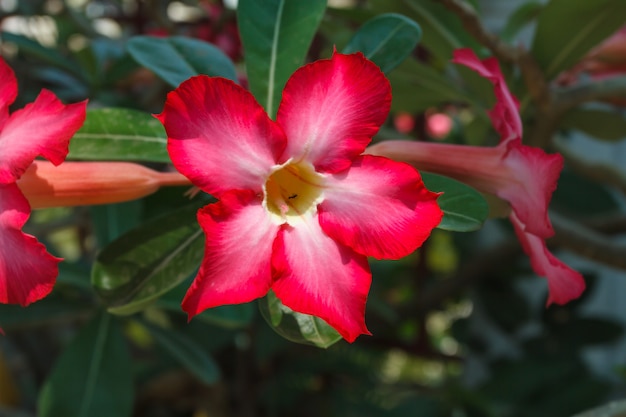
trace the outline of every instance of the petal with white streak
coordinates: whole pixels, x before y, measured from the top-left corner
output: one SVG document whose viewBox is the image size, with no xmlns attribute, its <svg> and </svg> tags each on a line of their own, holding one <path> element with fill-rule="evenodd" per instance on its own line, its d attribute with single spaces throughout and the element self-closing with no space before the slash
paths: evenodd
<svg viewBox="0 0 626 417">
<path fill-rule="evenodd" d="M 272 263 L 275 279 L 272 288 L 282 303 L 295 311 L 320 317 L 337 330 L 347 341 L 352 342 L 361 334 L 370 334 L 365 324 L 365 307 L 371 280 L 371 276 L 366 258 L 332 239 L 323 232 L 315 216 L 311 216 L 296 227 L 285 225 L 279 232 L 274 248 Z"/>
<path fill-rule="evenodd" d="M 358 158 L 349 170 L 328 176 L 323 201 L 319 208 L 320 225 L 328 235 L 345 245 L 366 256 L 372 256 L 376 258 L 398 259 L 411 253 L 423 243 L 441 220 L 443 214 L 436 201 L 438 195 L 427 190 L 418 172 L 410 165 L 375 156 L 364 156 Z"/>
<path fill-rule="evenodd" d="M 553 255 L 547 248 L 545 240 L 533 234 L 524 231 L 525 227 L 524 223 L 517 217 L 515 213 L 511 213 L 510 218 L 520 242 L 526 254 L 530 257 L 531 265 L 537 275 L 547 278 L 549 290 L 549 296 L 547 301 L 547 305 L 554 303 L 562 305 L 570 301 L 579 297 L 585 289 L 585 283 L 581 274 L 569 267 Z"/>
<path fill-rule="evenodd" d="M 196 185 L 205 191 L 218 197 L 222 193 L 233 189 L 261 191 L 267 177 L 283 152 L 286 140 L 282 131 L 267 115 L 263 109 L 249 92 L 227 79 L 217 77 L 197 76 L 184 81 L 176 90 L 169 93 L 162 113 L 156 116 L 163 123 L 168 136 L 168 150 L 175 167 Z"/>
<path fill-rule="evenodd" d="M 59 165 L 65 158 L 68 152 L 69 141 L 74 134 L 82 125 L 86 116 L 86 101 L 65 105 L 51 92 L 43 89 L 36 100 L 10 115 L 0 133 L 0 184 L 10 183 L 19 178 L 37 156 L 43 156 L 55 165 Z"/>
<path fill-rule="evenodd" d="M 232 192 L 224 195 L 221 201 L 204 207 L 198 211 L 198 220 L 206 235 L 205 254 L 197 276 L 188 291 L 182 303 L 182 307 L 191 317 L 208 308 L 229 304 L 245 303 L 265 295 L 271 286 L 271 251 L 279 226 L 270 220 L 258 197 L 253 192 Z"/>
<path fill-rule="evenodd" d="M 23 233 L 21 229 L 29 217 L 30 209 L 28 202 L 15 184 L 0 185 L 0 303 L 18 304 L 25 306 L 48 295 L 54 286 L 58 272 L 58 263 L 61 259 L 54 257 L 47 252 L 45 247 L 32 236 Z"/>
<path fill-rule="evenodd" d="M 296 160 L 305 160 L 313 164 L 319 172 L 338 172 L 348 167 L 352 159 L 361 154 L 385 120 L 389 111 L 391 100 L 391 89 L 390 84 L 378 67 L 360 53 L 348 55 L 334 53 L 331 59 L 319 60 L 297 70 L 288 81 L 283 92 L 283 96 L 277 115 L 277 121 L 284 130 L 288 140 L 285 158 L 292 157 Z"/>
</svg>

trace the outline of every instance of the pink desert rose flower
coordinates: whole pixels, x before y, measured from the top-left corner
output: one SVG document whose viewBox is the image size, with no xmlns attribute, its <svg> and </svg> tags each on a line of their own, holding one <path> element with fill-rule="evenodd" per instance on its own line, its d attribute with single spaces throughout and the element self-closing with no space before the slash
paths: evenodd
<svg viewBox="0 0 626 417">
<path fill-rule="evenodd" d="M 198 220 L 206 235 L 205 255 L 198 274 L 183 300 L 182 307 L 191 317 L 205 309 L 226 304 L 244 303 L 264 296 L 271 288 L 283 304 L 298 312 L 321 317 L 351 343 L 361 334 L 369 334 L 364 317 L 371 276 L 366 256 L 396 260 L 416 250 L 440 221 L 442 214 L 436 202 L 437 195 L 425 188 L 417 171 L 409 165 L 380 157 L 361 154 L 388 115 L 391 98 L 390 84 L 378 68 L 360 54 L 344 55 L 335 52 L 331 59 L 320 60 L 298 69 L 287 82 L 275 122 L 271 120 L 249 92 L 227 79 L 202 76 L 190 78 L 168 95 L 163 112 L 156 117 L 164 124 L 168 137 L 168 150 L 175 166 L 197 186 L 221 201 L 198 210 Z"/>
<path fill-rule="evenodd" d="M 494 85 L 497 103 L 489 113 L 495 128 L 502 138 L 497 147 L 482 147 L 394 140 L 382 142 L 368 148 L 367 153 L 384 156 L 409 163 L 421 170 L 443 174 L 463 181 L 485 193 L 493 194 L 508 202 L 512 209 L 509 217 L 524 250 L 530 258 L 532 267 L 537 274 L 547 278 L 549 289 L 548 305 L 552 303 L 563 304 L 580 296 L 586 286 L 581 275 L 553 256 L 547 248 L 545 240 L 555 234 L 548 216 L 548 206 L 563 165 L 563 158 L 557 154 L 548 155 L 541 149 L 522 145 L 522 127 L 517 101 L 509 91 L 496 60 L 492 57 L 481 62 L 471 49 L 455 50 L 453 62 L 467 66 L 490 80 Z"/>
<path fill-rule="evenodd" d="M 83 123 L 85 118 L 86 101 L 68 105 L 63 105 L 52 92 L 43 89 L 34 102 L 9 115 L 9 107 L 17 97 L 17 83 L 13 70 L 0 58 L 0 302 L 25 306 L 48 295 L 54 285 L 58 271 L 57 263 L 61 260 L 49 254 L 43 245 L 33 237 L 22 232 L 22 227 L 28 219 L 31 209 L 29 204 L 16 183 L 37 156 L 43 156 L 57 166 L 66 158 L 70 139 Z"/>
</svg>

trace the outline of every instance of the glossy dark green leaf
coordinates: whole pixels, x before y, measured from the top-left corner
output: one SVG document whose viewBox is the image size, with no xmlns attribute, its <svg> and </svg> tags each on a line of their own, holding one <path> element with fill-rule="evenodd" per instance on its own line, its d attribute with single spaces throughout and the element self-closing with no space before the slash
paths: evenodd
<svg viewBox="0 0 626 417">
<path fill-rule="evenodd" d="M 294 71 L 302 65 L 325 10 L 326 0 L 239 0 L 237 13 L 239 28 L 244 49 L 246 67 L 250 88 L 252 92 L 271 117 L 275 115 L 285 83 Z"/>
<path fill-rule="evenodd" d="M 415 48 L 421 37 L 421 27 L 412 20 L 400 14 L 390 13 L 378 16 L 365 23 L 355 34 L 343 51 L 345 53 L 351 53 L 359 51 L 379 66 L 384 73 L 388 73 L 395 68 L 407 58 Z"/>
<path fill-rule="evenodd" d="M 483 196 L 477 191 L 471 187 L 460 182 L 440 175 L 422 172 L 423 181 L 428 189 L 434 192 L 444 192 L 438 199 L 438 203 L 441 209 L 445 214 L 438 228 L 446 230 L 461 232 L 473 231 L 481 228 L 489 213 L 489 208 L 487 203 Z"/>
<path fill-rule="evenodd" d="M 237 77 L 234 65 L 230 59 L 217 47 L 209 43 L 200 40 L 178 36 L 160 38 L 147 36 L 135 36 L 128 41 L 128 52 L 138 63 L 152 71 L 169 85 L 176 87 L 182 82 L 191 77 L 200 74 L 224 77 L 237 82 Z"/>
<path fill-rule="evenodd" d="M 571 67 L 579 60 L 593 47 L 609 36 L 624 24 L 626 13 L 626 1 L 622 0 L 551 0 L 544 8 L 539 16 L 536 30 L 531 49 L 532 55 L 550 80 L 562 71 Z"/>
<path fill-rule="evenodd" d="M 544 6 L 542 3 L 535 1 L 530 1 L 520 5 L 511 15 L 508 19 L 505 26 L 499 35 L 504 40 L 509 41 L 513 40 L 524 27 L 534 21 L 542 10 Z"/>
<path fill-rule="evenodd" d="M 117 314 L 131 314 L 143 309 L 195 272 L 203 256 L 204 236 L 196 220 L 197 205 L 192 205 L 147 222 L 120 237 L 104 248 L 97 258 L 92 271 L 92 284 L 110 312 Z"/>
<path fill-rule="evenodd" d="M 88 110 L 86 121 L 70 142 L 69 159 L 92 160 L 120 160 L 154 162 L 171 162 L 166 148 L 167 136 L 161 123 L 148 113 L 135 110 L 118 108 L 103 108 L 99 109 Z"/>
<path fill-rule="evenodd" d="M 212 384 L 219 380 L 220 376 L 220 372 L 218 367 L 214 360 L 202 346 L 198 344 L 191 338 L 184 334 L 171 329 L 167 329 L 148 323 L 144 323 L 154 338 L 164 349 L 184 366 L 189 371 L 201 380 L 204 384 Z"/>
<path fill-rule="evenodd" d="M 342 339 L 338 332 L 323 320 L 317 317 L 301 313 L 295 312 L 288 307 L 283 305 L 281 301 L 277 298 L 273 291 L 270 290 L 267 296 L 259 300 L 259 305 L 262 315 L 271 327 L 281 336 L 291 341 L 299 343 L 312 345 L 323 348 L 328 348 Z"/>
<path fill-rule="evenodd" d="M 618 140 L 626 138 L 626 119 L 622 113 L 617 111 L 591 108 L 577 108 L 568 112 L 563 118 L 561 124 L 562 128 L 569 128 L 579 130 L 594 138 L 612 141 Z"/>
<path fill-rule="evenodd" d="M 40 394 L 38 406 L 39 415 L 43 417 L 56 417 L 60 416 L 75 417 L 122 417 L 131 415 L 133 406 L 133 386 L 131 360 L 120 326 L 113 317 L 105 313 L 100 313 L 82 328 L 71 343 L 67 346 L 57 361 Z"/>
</svg>

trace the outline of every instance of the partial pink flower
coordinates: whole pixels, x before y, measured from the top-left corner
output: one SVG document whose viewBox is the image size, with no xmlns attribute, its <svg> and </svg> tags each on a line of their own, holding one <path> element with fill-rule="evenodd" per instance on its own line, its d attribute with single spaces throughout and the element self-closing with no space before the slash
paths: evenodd
<svg viewBox="0 0 626 417">
<path fill-rule="evenodd" d="M 522 145 L 522 126 L 517 109 L 517 100 L 509 92 L 496 60 L 490 58 L 481 62 L 470 49 L 455 50 L 454 62 L 467 66 L 492 81 L 498 101 L 489 114 L 496 129 L 501 134 L 501 143 L 495 147 L 481 147 L 396 140 L 384 141 L 368 148 L 367 153 L 407 162 L 421 170 L 442 174 L 462 181 L 485 193 L 493 194 L 508 202 L 512 209 L 510 219 L 524 250 L 531 259 L 531 265 L 537 274 L 547 278 L 549 289 L 548 303 L 563 304 L 580 296 L 585 287 L 582 275 L 570 268 L 551 254 L 546 247 L 545 239 L 555 234 L 548 216 L 548 206 L 563 165 L 563 158 L 557 154 L 548 155 L 542 149 Z"/>
<path fill-rule="evenodd" d="M 33 237 L 22 232 L 22 227 L 30 215 L 30 205 L 15 183 L 38 156 L 43 156 L 57 166 L 66 158 L 70 139 L 82 124 L 85 118 L 86 102 L 64 105 L 49 91 L 43 89 L 35 101 L 9 115 L 9 107 L 17 97 L 17 83 L 13 70 L 0 58 L 0 272 L 0 302 L 25 305 L 45 297 L 52 289 L 58 272 L 57 264 L 60 260 L 47 253 L 44 246 Z"/>
<path fill-rule="evenodd" d="M 369 334 L 365 322 L 365 307 L 371 276 L 366 257 L 397 259 L 417 250 L 443 216 L 436 202 L 437 195 L 425 188 L 417 171 L 409 165 L 384 158 L 361 154 L 388 115 L 391 97 L 390 84 L 379 69 L 360 54 L 346 55 L 335 53 L 331 59 L 317 61 L 298 69 L 286 83 L 276 122 L 271 120 L 249 92 L 227 79 L 203 76 L 190 78 L 168 95 L 163 112 L 157 117 L 164 125 L 168 135 L 168 150 L 175 166 L 197 186 L 221 200 L 200 210 L 197 218 L 206 234 L 205 256 L 198 274 L 183 301 L 183 308 L 191 317 L 208 308 L 226 304 L 244 303 L 263 296 L 271 289 L 284 304 L 297 312 L 318 316 L 335 328 L 347 340 L 352 342 L 361 334 Z"/>
</svg>

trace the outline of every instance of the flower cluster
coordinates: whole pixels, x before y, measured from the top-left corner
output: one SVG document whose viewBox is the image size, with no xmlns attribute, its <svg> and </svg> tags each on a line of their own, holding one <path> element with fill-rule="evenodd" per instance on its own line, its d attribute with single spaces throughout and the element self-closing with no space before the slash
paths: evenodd
<svg viewBox="0 0 626 417">
<path fill-rule="evenodd" d="M 183 301 L 183 308 L 191 317 L 204 309 L 226 304 L 244 303 L 263 296 L 271 289 L 284 304 L 295 311 L 320 317 L 332 326 L 349 342 L 368 332 L 364 317 L 371 276 L 366 257 L 395 259 L 408 255 L 419 247 L 442 218 L 436 195 L 425 188 L 417 171 L 408 164 L 362 153 L 387 117 L 391 99 L 391 86 L 378 67 L 359 54 L 346 55 L 335 53 L 331 59 L 320 60 L 298 69 L 287 82 L 275 122 L 271 120 L 249 92 L 224 78 L 201 76 L 190 78 L 168 95 L 163 112 L 157 116 L 167 131 L 169 152 L 175 167 L 201 189 L 220 200 L 198 211 L 198 220 L 206 234 L 205 255 L 198 274 Z"/>
<path fill-rule="evenodd" d="M 501 139 L 499 145 L 494 147 L 482 147 L 396 140 L 385 141 L 368 148 L 368 153 L 408 162 L 419 169 L 449 176 L 467 183 L 482 192 L 495 195 L 508 202 L 512 208 L 509 218 L 525 252 L 529 255 L 533 269 L 539 275 L 548 278 L 549 294 L 548 303 L 563 304 L 580 296 L 585 287 L 582 276 L 552 255 L 547 248 L 545 240 L 555 234 L 548 216 L 548 206 L 563 165 L 563 158 L 557 154 L 548 155 L 542 149 L 522 145 L 522 125 L 518 110 L 518 102 L 508 89 L 495 57 L 480 61 L 471 49 L 456 50 L 453 62 L 467 66 L 492 82 L 497 100 L 496 106 L 488 113 Z"/>
<path fill-rule="evenodd" d="M 25 306 L 44 297 L 52 290 L 58 273 L 58 263 L 60 259 L 49 254 L 43 245 L 32 236 L 24 233 L 21 229 L 29 217 L 31 209 L 29 203 L 16 183 L 38 155 L 42 156 L 56 165 L 62 163 L 68 152 L 69 141 L 85 120 L 86 101 L 64 106 L 52 92 L 43 89 L 34 102 L 9 115 L 9 107 L 17 97 L 17 82 L 13 70 L 0 58 L 0 303 L 18 304 Z"/>
</svg>

